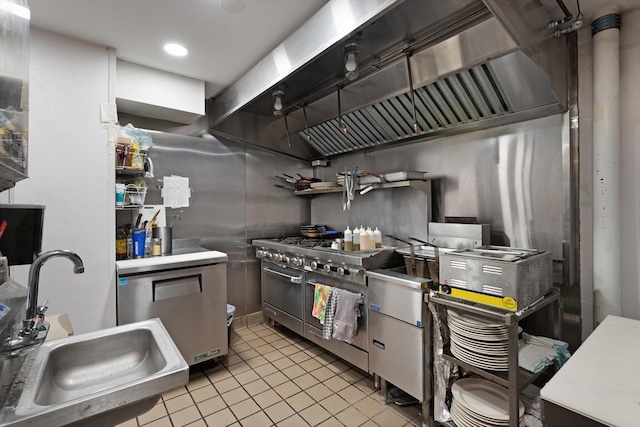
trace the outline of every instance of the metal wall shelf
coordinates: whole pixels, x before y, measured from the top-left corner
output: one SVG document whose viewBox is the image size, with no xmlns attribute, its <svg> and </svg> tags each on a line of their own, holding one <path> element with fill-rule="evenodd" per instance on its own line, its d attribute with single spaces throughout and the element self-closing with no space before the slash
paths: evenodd
<svg viewBox="0 0 640 427">
<path fill-rule="evenodd" d="M 382 183 L 377 183 L 355 186 L 354 191 L 359 191 L 370 186 L 372 187 L 372 191 L 377 189 L 398 188 L 409 187 L 417 189 L 426 193 L 430 191 L 431 187 L 431 180 L 404 180 L 406 181 L 401 181 Z M 344 192 L 344 186 L 338 186 L 340 187 L 320 188 L 314 189 L 312 188 L 304 190 L 297 190 L 293 192 L 294 195 L 299 196 L 307 196 L 323 194 Z"/>
</svg>

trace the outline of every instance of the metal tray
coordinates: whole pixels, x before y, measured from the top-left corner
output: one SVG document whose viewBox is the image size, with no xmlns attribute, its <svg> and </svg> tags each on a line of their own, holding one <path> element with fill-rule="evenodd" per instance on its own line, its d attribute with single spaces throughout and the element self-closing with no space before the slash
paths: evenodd
<svg viewBox="0 0 640 427">
<path fill-rule="evenodd" d="M 393 182 L 409 180 L 422 180 L 426 179 L 427 172 L 411 171 L 402 171 L 398 172 L 395 172 L 378 175 L 380 176 L 367 175 L 360 177 L 359 180 L 360 184 L 368 184 L 388 182 Z"/>
</svg>

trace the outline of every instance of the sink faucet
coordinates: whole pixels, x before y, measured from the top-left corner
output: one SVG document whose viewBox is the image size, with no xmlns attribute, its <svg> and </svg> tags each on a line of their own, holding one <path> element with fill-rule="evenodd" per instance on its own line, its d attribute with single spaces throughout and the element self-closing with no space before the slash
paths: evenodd
<svg viewBox="0 0 640 427">
<path fill-rule="evenodd" d="M 30 267 L 28 283 L 28 299 L 25 319 L 22 321 L 22 327 L 14 337 L 9 337 L 0 344 L 0 353 L 5 356 L 14 357 L 35 348 L 44 341 L 47 335 L 49 327 L 49 323 L 44 321 L 44 313 L 47 309 L 46 303 L 39 306 L 37 305 L 39 284 L 40 269 L 45 262 L 50 259 L 56 257 L 65 257 L 71 260 L 74 264 L 74 273 L 79 274 L 84 272 L 84 267 L 81 258 L 73 252 L 65 250 L 52 250 L 39 255 Z"/>
<path fill-rule="evenodd" d="M 39 313 L 37 303 L 38 295 L 40 270 L 43 264 L 50 259 L 56 257 L 65 257 L 71 260 L 74 264 L 74 273 L 79 274 L 84 272 L 84 268 L 82 260 L 76 253 L 66 250 L 53 250 L 40 254 L 32 264 L 29 271 L 28 286 L 28 304 L 26 314 L 25 321 L 33 320 L 37 316 L 42 314 L 45 312 Z"/>
</svg>

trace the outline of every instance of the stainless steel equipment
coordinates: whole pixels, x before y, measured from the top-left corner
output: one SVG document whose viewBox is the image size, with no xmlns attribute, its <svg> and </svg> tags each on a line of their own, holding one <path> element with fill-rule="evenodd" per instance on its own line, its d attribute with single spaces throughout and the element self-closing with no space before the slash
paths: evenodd
<svg viewBox="0 0 640 427">
<path fill-rule="evenodd" d="M 369 372 L 368 320 L 366 311 L 367 303 L 367 283 L 366 270 L 398 265 L 401 259 L 395 253 L 395 248 L 390 247 L 368 251 L 348 252 L 329 248 L 332 240 L 314 239 L 306 239 L 299 237 L 288 237 L 281 239 L 259 239 L 252 242 L 256 249 L 256 256 L 261 259 L 262 269 L 263 311 L 264 315 L 301 335 L 363 370 Z M 325 341 L 322 337 L 322 327 L 317 319 L 311 315 L 315 287 L 317 283 L 340 288 L 363 295 L 362 315 L 358 321 L 358 332 L 352 344 L 333 339 Z"/>
<path fill-rule="evenodd" d="M 446 223 L 428 222 L 428 242 L 436 246 L 441 247 L 458 249 L 469 248 L 474 248 L 480 246 L 485 246 L 490 244 L 490 224 L 473 224 L 451 223 Z"/>
<path fill-rule="evenodd" d="M 117 321 L 119 325 L 155 318 L 160 318 L 182 355 L 190 366 L 228 353 L 226 313 L 227 293 L 227 255 L 221 252 L 203 250 L 199 252 L 132 260 L 117 261 Z"/>
<path fill-rule="evenodd" d="M 366 273 L 368 278 L 370 358 L 370 371 L 383 379 L 382 398 L 386 401 L 385 381 L 389 381 L 423 403 L 423 415 L 428 415 L 428 402 L 431 397 L 430 358 L 430 317 L 424 303 L 424 293 L 432 282 L 428 279 L 420 278 L 389 270 L 374 270 Z"/>
<path fill-rule="evenodd" d="M 214 135 L 231 135 L 254 144 L 304 159 L 336 156 L 359 150 L 370 150 L 400 141 L 416 141 L 416 137 L 435 138 L 554 114 L 566 110 L 566 44 L 561 38 L 553 37 L 554 29 L 547 25 L 563 13 L 552 1 L 512 2 L 501 0 L 374 0 L 370 1 L 347 0 L 329 2 L 301 27 L 226 91 L 208 105 L 209 129 Z M 353 81 L 347 79 L 338 58 L 343 58 L 346 43 L 359 45 L 358 63 L 359 77 Z M 283 115 L 274 117 L 272 93 L 285 87 Z M 347 139 L 335 122 L 341 108 L 341 122 L 349 130 Z M 278 67 L 282 51 L 287 52 L 288 68 Z M 337 87 L 343 88 L 343 97 L 336 92 Z M 347 23 L 340 16 L 350 16 Z M 417 121 L 419 134 L 413 127 Z"/>
<path fill-rule="evenodd" d="M 483 295 L 498 297 L 504 308 L 514 311 L 526 307 L 540 299 L 552 289 L 552 265 L 550 252 L 536 250 L 495 246 L 486 246 L 473 249 L 467 249 L 449 252 L 440 256 L 440 274 L 441 290 L 446 293 L 453 292 L 458 288 L 457 296 L 479 302 L 499 301 L 484 298 Z"/>
</svg>

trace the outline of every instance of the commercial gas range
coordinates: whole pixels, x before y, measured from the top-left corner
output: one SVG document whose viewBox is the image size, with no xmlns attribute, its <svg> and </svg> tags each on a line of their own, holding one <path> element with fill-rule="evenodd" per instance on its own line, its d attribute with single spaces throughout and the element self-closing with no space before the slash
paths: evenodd
<svg viewBox="0 0 640 427">
<path fill-rule="evenodd" d="M 386 247 L 364 251 L 347 251 L 331 249 L 331 239 L 313 239 L 298 237 L 253 240 L 252 244 L 256 247 L 256 255 L 261 261 L 262 308 L 263 314 L 274 322 L 278 323 L 301 335 L 363 370 L 369 372 L 368 352 L 367 289 L 367 271 L 401 265 L 403 261 L 401 256 L 396 253 L 394 247 Z M 322 284 L 362 294 L 361 316 L 358 320 L 358 332 L 352 344 L 348 344 L 334 339 L 326 340 L 322 338 L 322 325 L 311 315 L 315 284 Z"/>
</svg>

